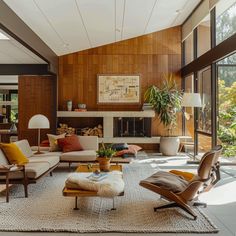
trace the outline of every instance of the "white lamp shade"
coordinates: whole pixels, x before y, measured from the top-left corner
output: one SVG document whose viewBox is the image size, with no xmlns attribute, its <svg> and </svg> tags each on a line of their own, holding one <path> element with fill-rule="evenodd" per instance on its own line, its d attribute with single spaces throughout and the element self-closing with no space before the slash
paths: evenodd
<svg viewBox="0 0 236 236">
<path fill-rule="evenodd" d="M 50 128 L 49 121 L 47 117 L 41 114 L 37 114 L 37 115 L 32 116 L 30 120 L 29 119 L 28 128 L 31 129 L 46 129 Z"/>
<path fill-rule="evenodd" d="M 201 97 L 199 93 L 184 93 L 182 100 L 182 107 L 202 107 Z"/>
</svg>

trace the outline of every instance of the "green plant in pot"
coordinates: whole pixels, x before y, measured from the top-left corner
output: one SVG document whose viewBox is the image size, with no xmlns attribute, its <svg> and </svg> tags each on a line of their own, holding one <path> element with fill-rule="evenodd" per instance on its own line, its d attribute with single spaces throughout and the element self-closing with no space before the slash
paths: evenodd
<svg viewBox="0 0 236 236">
<path fill-rule="evenodd" d="M 163 155 L 172 156 L 176 155 L 178 151 L 179 145 L 179 138 L 173 135 L 173 131 L 177 124 L 177 112 L 181 111 L 182 91 L 178 90 L 176 83 L 171 73 L 171 75 L 164 77 L 161 87 L 157 87 L 153 85 L 148 88 L 145 93 L 145 101 L 150 103 L 156 114 L 160 120 L 161 123 L 165 126 L 167 134 L 166 136 L 162 136 L 160 140 L 160 150 Z"/>
<path fill-rule="evenodd" d="M 106 145 L 103 143 L 102 143 L 100 148 L 99 149 L 96 153 L 97 153 L 97 160 L 99 163 L 99 167 L 101 171 L 103 171 L 108 172 L 110 169 L 110 161 L 112 157 L 116 152 L 114 149 L 112 149 L 111 145 Z"/>
</svg>

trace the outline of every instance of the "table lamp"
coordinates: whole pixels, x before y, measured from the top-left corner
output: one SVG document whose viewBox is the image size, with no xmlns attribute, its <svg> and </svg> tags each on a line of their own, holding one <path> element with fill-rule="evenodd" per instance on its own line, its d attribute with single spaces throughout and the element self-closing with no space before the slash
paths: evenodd
<svg viewBox="0 0 236 236">
<path fill-rule="evenodd" d="M 32 116 L 29 121 L 28 126 L 29 129 L 38 129 L 38 151 L 34 154 L 41 154 L 44 153 L 40 151 L 40 129 L 48 129 L 50 128 L 49 121 L 47 117 L 41 114 L 37 114 L 33 116 Z"/>
</svg>

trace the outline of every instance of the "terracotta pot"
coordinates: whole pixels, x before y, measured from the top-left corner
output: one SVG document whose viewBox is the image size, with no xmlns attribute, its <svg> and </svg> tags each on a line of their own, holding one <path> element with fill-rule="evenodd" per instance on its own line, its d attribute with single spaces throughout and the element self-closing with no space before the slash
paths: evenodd
<svg viewBox="0 0 236 236">
<path fill-rule="evenodd" d="M 97 161 L 99 162 L 99 166 L 100 170 L 105 172 L 109 172 L 110 168 L 110 158 L 104 157 L 97 157 Z"/>
</svg>

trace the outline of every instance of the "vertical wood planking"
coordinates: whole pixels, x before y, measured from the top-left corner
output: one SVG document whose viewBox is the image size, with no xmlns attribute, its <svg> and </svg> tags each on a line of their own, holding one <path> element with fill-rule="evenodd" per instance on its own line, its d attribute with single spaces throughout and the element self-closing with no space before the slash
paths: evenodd
<svg viewBox="0 0 236 236">
<path fill-rule="evenodd" d="M 56 93 L 57 85 L 55 76 L 19 76 L 18 97 L 19 95 L 19 122 L 18 127 L 19 139 L 27 139 L 31 145 L 37 145 L 37 130 L 28 129 L 28 124 L 29 120 L 33 115 L 38 114 L 42 114 L 46 116 L 49 120 L 50 124 L 50 129 L 46 129 L 41 131 L 41 140 L 46 139 L 46 133 L 55 133 L 56 127 L 56 98 L 57 94 Z"/>
<path fill-rule="evenodd" d="M 123 41 L 83 51 L 62 56 L 59 59 L 59 89 L 58 106 L 59 110 L 66 110 L 66 100 L 73 100 L 74 109 L 78 103 L 86 103 L 88 110 L 141 110 L 142 104 L 134 105 L 97 105 L 97 74 L 141 74 L 141 99 L 143 104 L 143 96 L 146 89 L 151 85 L 160 85 L 163 77 L 163 73 L 173 73 L 176 77 L 179 86 L 181 82 L 180 72 L 181 66 L 181 27 L 174 27 L 165 30 Z M 153 123 L 152 131 L 153 135 L 161 135 L 165 132 L 156 117 Z M 175 134 L 181 134 L 181 129 L 177 129 Z M 179 127 L 182 127 L 181 122 L 179 118 Z"/>
</svg>

